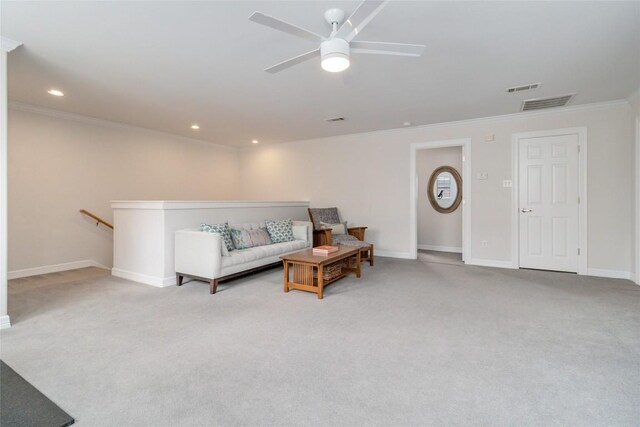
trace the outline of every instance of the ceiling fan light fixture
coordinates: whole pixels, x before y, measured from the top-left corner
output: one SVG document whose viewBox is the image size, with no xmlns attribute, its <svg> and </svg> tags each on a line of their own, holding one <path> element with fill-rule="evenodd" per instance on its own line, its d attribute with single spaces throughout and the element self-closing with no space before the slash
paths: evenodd
<svg viewBox="0 0 640 427">
<path fill-rule="evenodd" d="M 320 47 L 321 59 L 321 65 L 324 70 L 330 72 L 341 72 L 350 67 L 349 52 L 349 43 L 342 39 L 338 38 L 334 38 L 323 42 Z"/>
<path fill-rule="evenodd" d="M 346 55 L 337 53 L 335 54 L 330 54 L 322 58 L 321 64 L 322 68 L 326 71 L 335 73 L 345 71 L 350 65 L 349 57 Z"/>
</svg>

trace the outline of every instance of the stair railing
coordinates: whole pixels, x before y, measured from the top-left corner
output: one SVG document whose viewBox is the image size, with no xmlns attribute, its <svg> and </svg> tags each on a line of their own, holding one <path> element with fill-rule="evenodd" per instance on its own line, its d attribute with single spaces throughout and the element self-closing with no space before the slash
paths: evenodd
<svg viewBox="0 0 640 427">
<path fill-rule="evenodd" d="M 102 224 L 111 229 L 114 229 L 113 225 L 103 219 L 92 213 L 84 209 L 80 209 L 80 213 L 89 217 L 96 221 L 96 226 L 99 226 L 99 224 Z"/>
</svg>

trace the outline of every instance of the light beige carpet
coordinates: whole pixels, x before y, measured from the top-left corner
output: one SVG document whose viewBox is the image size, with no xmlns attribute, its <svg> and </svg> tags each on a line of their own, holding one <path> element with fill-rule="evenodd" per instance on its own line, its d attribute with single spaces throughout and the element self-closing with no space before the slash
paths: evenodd
<svg viewBox="0 0 640 427">
<path fill-rule="evenodd" d="M 111 277 L 95 269 L 9 282 L 9 310 L 14 326 L 1 332 L 1 358 L 76 419 L 79 426 L 140 426 L 285 425 L 364 426 L 638 426 L 640 411 L 640 288 L 630 282 L 547 272 L 506 270 L 378 258 L 375 267 L 363 266 L 363 279 L 347 278 L 327 287 L 324 300 L 298 290 L 283 294 L 280 268 L 219 285 L 219 294 L 209 296 L 207 283 L 191 282 L 182 287 L 156 288 Z"/>
</svg>

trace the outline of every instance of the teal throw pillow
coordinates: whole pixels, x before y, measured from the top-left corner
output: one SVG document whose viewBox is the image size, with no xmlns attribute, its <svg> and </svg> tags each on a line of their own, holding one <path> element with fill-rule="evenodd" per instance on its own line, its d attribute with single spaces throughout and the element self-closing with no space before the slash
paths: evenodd
<svg viewBox="0 0 640 427">
<path fill-rule="evenodd" d="M 294 237 L 292 227 L 292 219 L 286 219 L 284 220 L 266 220 L 265 222 L 268 233 L 273 243 L 279 243 L 293 241 Z"/>
<path fill-rule="evenodd" d="M 228 223 L 218 224 L 209 224 L 201 223 L 201 231 L 205 232 L 216 233 L 220 234 L 226 246 L 228 251 L 234 250 L 234 246 L 232 240 Z"/>
</svg>

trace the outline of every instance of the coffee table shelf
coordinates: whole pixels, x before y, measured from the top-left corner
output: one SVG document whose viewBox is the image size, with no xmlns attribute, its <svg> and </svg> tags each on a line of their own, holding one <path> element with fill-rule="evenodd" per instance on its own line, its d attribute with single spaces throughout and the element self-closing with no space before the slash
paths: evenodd
<svg viewBox="0 0 640 427">
<path fill-rule="evenodd" d="M 310 249 L 289 254 L 279 257 L 283 260 L 284 270 L 284 292 L 294 289 L 312 292 L 317 294 L 318 299 L 322 299 L 324 287 L 353 272 L 359 279 L 361 275 L 360 266 L 360 248 L 340 246 L 339 250 L 326 256 L 314 256 L 312 250 Z M 328 275 L 325 275 L 325 270 L 330 270 L 335 268 L 336 264 L 342 264 L 340 270 Z M 294 277 L 290 280 L 291 273 Z"/>
</svg>

